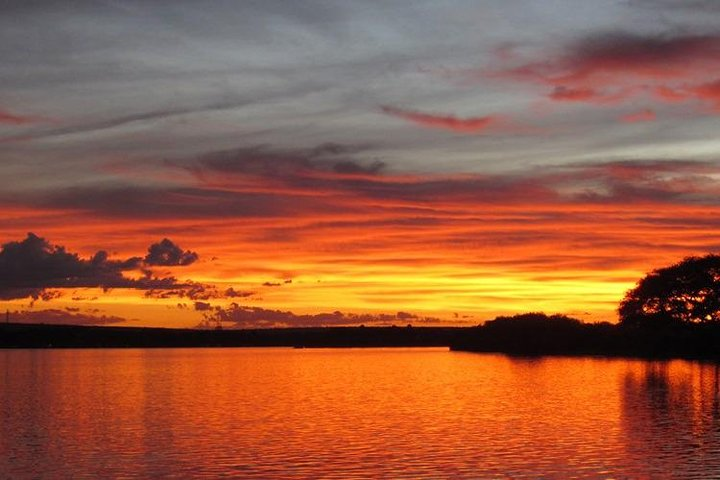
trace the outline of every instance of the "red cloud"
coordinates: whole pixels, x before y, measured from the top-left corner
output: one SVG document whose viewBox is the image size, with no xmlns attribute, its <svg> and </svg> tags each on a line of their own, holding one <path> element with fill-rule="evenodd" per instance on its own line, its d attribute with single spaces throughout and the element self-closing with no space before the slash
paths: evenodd
<svg viewBox="0 0 720 480">
<path fill-rule="evenodd" d="M 632 123 L 653 121 L 657 119 L 656 113 L 650 109 L 646 109 L 641 111 L 628 114 L 621 117 L 620 120 L 627 123 Z"/>
<path fill-rule="evenodd" d="M 708 73 L 720 69 L 720 35 L 692 35 L 669 37 L 657 37 L 626 34 L 613 34 L 587 38 L 572 45 L 564 52 L 539 61 L 528 62 L 491 72 L 489 76 L 539 84 L 551 88 L 547 96 L 554 101 L 568 101 L 592 103 L 611 103 L 620 102 L 639 95 L 646 95 L 664 102 L 673 102 L 693 100 L 711 104 L 720 112 L 720 80 L 708 81 Z"/>
<path fill-rule="evenodd" d="M 15 125 L 24 125 L 38 122 L 40 120 L 38 118 L 29 116 L 25 116 L 12 113 L 6 110 L 0 109 L 0 124 Z"/>
<path fill-rule="evenodd" d="M 595 90 L 588 88 L 583 88 L 575 89 L 562 86 L 557 86 L 550 95 L 553 100 L 566 101 L 576 101 L 580 102 L 591 101 L 597 97 L 597 93 Z"/>
<path fill-rule="evenodd" d="M 716 80 L 716 81 L 709 83 L 702 84 L 697 86 L 692 89 L 692 93 L 696 96 L 713 104 L 713 108 L 720 113 L 720 80 Z"/>
<path fill-rule="evenodd" d="M 499 117 L 495 115 L 491 115 L 480 117 L 475 117 L 461 118 L 451 115 L 438 115 L 402 109 L 389 106 L 382 106 L 381 109 L 386 114 L 400 118 L 425 127 L 445 129 L 465 133 L 475 133 L 483 131 L 497 124 Z"/>
</svg>

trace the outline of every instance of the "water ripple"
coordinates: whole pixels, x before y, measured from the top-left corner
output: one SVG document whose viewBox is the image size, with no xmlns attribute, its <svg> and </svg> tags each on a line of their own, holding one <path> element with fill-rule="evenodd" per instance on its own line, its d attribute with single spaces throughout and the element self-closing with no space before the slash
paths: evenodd
<svg viewBox="0 0 720 480">
<path fill-rule="evenodd" d="M 565 479 L 665 479 L 720 478 L 720 407 L 717 365 L 679 361 L 661 362 L 576 358 L 534 359 L 450 352 L 441 349 L 303 350 L 281 349 L 213 349 L 139 350 L 24 350 L 0 352 L 0 478 L 281 478 L 344 479 L 380 478 Z"/>
</svg>

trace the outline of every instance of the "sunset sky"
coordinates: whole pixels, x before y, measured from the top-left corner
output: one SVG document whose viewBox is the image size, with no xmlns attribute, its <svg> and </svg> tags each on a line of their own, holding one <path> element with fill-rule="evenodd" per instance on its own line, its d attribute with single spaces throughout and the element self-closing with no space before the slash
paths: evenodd
<svg viewBox="0 0 720 480">
<path fill-rule="evenodd" d="M 13 320 L 192 327 L 207 319 L 223 321 L 226 327 L 385 324 L 475 324 L 498 315 L 532 311 L 569 314 L 585 321 L 616 321 L 618 301 L 645 272 L 692 255 L 720 251 L 720 2 L 699 0 L 335 1 L 175 0 L 171 2 L 18 0 L 0 3 L 0 270 L 0 311 L 10 310 Z"/>
</svg>

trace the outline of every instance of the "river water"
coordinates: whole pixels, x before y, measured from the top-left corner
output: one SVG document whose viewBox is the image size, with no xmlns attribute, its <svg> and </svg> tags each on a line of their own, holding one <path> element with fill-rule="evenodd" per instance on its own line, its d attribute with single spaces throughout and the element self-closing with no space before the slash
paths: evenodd
<svg viewBox="0 0 720 480">
<path fill-rule="evenodd" d="M 398 478 L 661 479 L 720 478 L 720 429 L 719 374 L 717 365 L 683 361 L 668 362 L 587 358 L 524 358 L 433 349 L 132 349 L 124 350 L 0 350 L 0 478 Z"/>
</svg>

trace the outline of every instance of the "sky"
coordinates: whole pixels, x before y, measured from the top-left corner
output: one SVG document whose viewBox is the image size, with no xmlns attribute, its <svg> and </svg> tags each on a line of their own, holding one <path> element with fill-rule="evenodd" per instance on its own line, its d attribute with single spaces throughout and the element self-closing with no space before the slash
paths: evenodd
<svg viewBox="0 0 720 480">
<path fill-rule="evenodd" d="M 532 311 L 567 314 L 588 321 L 617 321 L 617 303 L 644 273 L 684 258 L 720 251 L 720 2 L 699 0 L 393 1 L 231 1 L 7 0 L 0 3 L 0 251 L 0 307 L 18 321 L 192 327 L 201 324 L 246 327 L 376 324 L 476 324 L 495 316 Z"/>
</svg>

